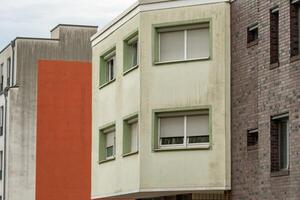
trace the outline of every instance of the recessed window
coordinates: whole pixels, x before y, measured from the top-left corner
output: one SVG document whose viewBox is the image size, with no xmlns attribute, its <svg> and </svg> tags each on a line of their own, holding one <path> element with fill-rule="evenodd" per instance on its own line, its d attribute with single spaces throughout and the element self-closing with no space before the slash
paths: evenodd
<svg viewBox="0 0 300 200">
<path fill-rule="evenodd" d="M 275 8 L 270 11 L 270 64 L 278 63 L 279 61 L 279 8 Z"/>
<path fill-rule="evenodd" d="M 2 180 L 3 174 L 3 151 L 0 151 L 0 180 Z"/>
<path fill-rule="evenodd" d="M 0 83 L 0 91 L 3 91 L 4 87 L 4 73 L 3 75 L 4 71 L 3 73 L 4 64 L 3 62 L 0 66 L 0 80 L 1 78 Z"/>
<path fill-rule="evenodd" d="M 116 51 L 114 48 L 107 53 L 101 56 L 100 59 L 100 86 L 112 81 L 115 80 L 116 72 Z"/>
<path fill-rule="evenodd" d="M 209 122 L 209 110 L 200 110 L 199 111 L 179 112 L 169 112 L 157 113 L 156 116 L 158 144 L 157 147 L 162 149 L 167 148 L 190 148 L 199 146 L 203 146 L 208 147 L 210 139 Z"/>
<path fill-rule="evenodd" d="M 300 18 L 300 1 L 298 0 L 293 0 L 291 1 L 290 16 L 290 28 L 291 26 L 290 34 L 291 54 L 291 56 L 294 56 L 299 55 L 300 44 L 299 40 L 300 36 L 300 24 L 299 26 Z"/>
<path fill-rule="evenodd" d="M 289 167 L 289 130 L 288 126 L 289 122 L 289 118 L 287 114 L 283 114 L 278 116 L 272 117 L 271 122 L 271 171 L 276 171 L 287 170 Z"/>
<path fill-rule="evenodd" d="M 139 146 L 139 128 L 138 117 L 136 114 L 136 116 L 125 119 L 123 125 L 123 134 L 124 132 L 123 139 L 123 153 L 124 155 L 138 152 Z"/>
<path fill-rule="evenodd" d="M 8 58 L 7 61 L 7 87 L 10 87 L 11 85 L 11 77 L 10 79 L 11 71 L 11 58 Z"/>
<path fill-rule="evenodd" d="M 137 66 L 138 64 L 138 33 L 133 34 L 135 35 L 129 37 L 129 38 L 124 41 L 124 72 L 125 72 L 132 68 Z"/>
<path fill-rule="evenodd" d="M 3 134 L 3 126 L 4 122 L 3 124 L 4 120 L 4 106 L 1 106 L 0 109 L 0 136 L 4 135 Z"/>
<path fill-rule="evenodd" d="M 258 24 L 254 24 L 256 25 L 253 25 L 247 28 L 247 43 L 251 45 L 253 44 L 253 45 L 257 43 L 258 41 Z"/>
<path fill-rule="evenodd" d="M 100 130 L 100 139 L 99 144 L 100 162 L 103 161 L 107 160 L 114 159 L 115 155 L 115 125 L 111 125 L 110 127 L 104 128 Z"/>
<path fill-rule="evenodd" d="M 248 149 L 257 148 L 258 142 L 258 129 L 250 129 L 252 130 L 248 130 L 247 133 L 247 143 Z"/>
<path fill-rule="evenodd" d="M 210 36 L 209 23 L 200 23 L 202 24 L 197 24 L 182 26 L 175 26 L 171 27 L 157 28 L 158 45 L 158 55 L 157 62 L 180 61 L 198 59 L 209 58 L 210 54 Z"/>
</svg>

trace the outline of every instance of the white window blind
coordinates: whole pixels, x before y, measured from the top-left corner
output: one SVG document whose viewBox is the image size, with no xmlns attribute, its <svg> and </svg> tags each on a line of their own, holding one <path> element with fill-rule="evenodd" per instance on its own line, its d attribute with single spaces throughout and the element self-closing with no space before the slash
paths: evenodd
<svg viewBox="0 0 300 200">
<path fill-rule="evenodd" d="M 178 137 L 184 137 L 184 117 L 163 117 L 165 118 L 160 118 L 160 136 L 161 138 Z"/>
<path fill-rule="evenodd" d="M 138 122 L 135 122 L 130 125 L 131 139 L 131 152 L 136 152 L 138 149 Z"/>
<path fill-rule="evenodd" d="M 172 32 L 163 32 L 159 34 L 160 46 L 159 52 L 160 56 L 160 61 L 166 61 L 179 60 L 183 60 L 184 58 L 184 44 L 185 46 L 184 37 L 184 31 L 174 31 Z"/>
<path fill-rule="evenodd" d="M 209 57 L 209 29 L 207 28 L 200 28 L 202 29 L 197 29 L 187 30 L 187 59 L 205 58 Z"/>
<path fill-rule="evenodd" d="M 113 131 L 111 132 L 106 133 L 106 148 L 109 147 L 114 146 L 114 140 L 115 132 Z"/>
<path fill-rule="evenodd" d="M 187 116 L 187 137 L 194 136 L 204 136 L 209 135 L 209 119 L 208 115 L 197 115 L 193 116 Z"/>
</svg>

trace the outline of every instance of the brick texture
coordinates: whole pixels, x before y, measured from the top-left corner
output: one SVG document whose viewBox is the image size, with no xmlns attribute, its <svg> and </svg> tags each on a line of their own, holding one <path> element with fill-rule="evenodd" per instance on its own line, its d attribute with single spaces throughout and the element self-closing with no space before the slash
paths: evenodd
<svg viewBox="0 0 300 200">
<path fill-rule="evenodd" d="M 300 100 L 300 60 L 291 59 L 291 53 L 295 47 L 291 44 L 294 40 L 291 36 L 296 36 L 295 23 L 290 17 L 295 14 L 290 5 L 290 0 L 236 0 L 231 3 L 232 51 L 232 81 L 231 85 L 232 99 L 232 188 L 231 195 L 232 200 L 255 200 L 259 199 L 264 200 L 300 200 L 300 122 L 299 118 Z M 289 173 L 282 176 L 271 176 L 271 116 L 277 115 L 284 112 L 289 112 L 290 152 Z M 270 10 L 279 5 L 279 67 L 274 68 L 270 68 L 270 37 Z M 247 130 L 258 127 L 259 133 L 258 148 L 255 150 L 247 150 Z M 247 44 L 247 27 L 257 22 L 259 25 L 259 30 L 258 43 L 250 47 Z"/>
</svg>

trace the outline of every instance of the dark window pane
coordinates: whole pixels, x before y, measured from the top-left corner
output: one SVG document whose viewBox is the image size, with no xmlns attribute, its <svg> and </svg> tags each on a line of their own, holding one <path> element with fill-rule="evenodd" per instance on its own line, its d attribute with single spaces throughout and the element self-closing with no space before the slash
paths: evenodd
<svg viewBox="0 0 300 200">
<path fill-rule="evenodd" d="M 208 143 L 209 141 L 209 137 L 208 135 L 206 136 L 194 136 L 188 137 L 188 142 L 189 144 L 202 143 Z"/>
<path fill-rule="evenodd" d="M 185 137 L 170 137 L 166 138 L 161 138 L 161 144 L 164 145 L 179 144 L 183 144 L 184 138 Z"/>
</svg>

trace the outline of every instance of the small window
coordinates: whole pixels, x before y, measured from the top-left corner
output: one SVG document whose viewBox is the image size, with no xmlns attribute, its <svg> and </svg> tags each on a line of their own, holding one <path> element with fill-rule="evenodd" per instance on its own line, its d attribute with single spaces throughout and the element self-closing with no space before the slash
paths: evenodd
<svg viewBox="0 0 300 200">
<path fill-rule="evenodd" d="M 254 24 L 256 25 L 253 25 L 247 28 L 247 42 L 250 46 L 251 45 L 257 44 L 258 40 L 258 24 Z"/>
<path fill-rule="evenodd" d="M 106 128 L 101 129 L 100 132 L 100 140 L 99 144 L 100 151 L 99 149 L 100 156 L 99 154 L 100 159 L 100 162 L 108 160 L 114 159 L 115 155 L 115 125 L 113 125 Z"/>
<path fill-rule="evenodd" d="M 132 68 L 136 67 L 138 64 L 138 33 L 135 33 L 135 34 L 124 41 L 124 70 L 123 68 L 124 72 L 125 72 Z"/>
<path fill-rule="evenodd" d="M 274 64 L 279 62 L 279 9 L 277 8 L 270 10 L 270 64 Z"/>
<path fill-rule="evenodd" d="M 158 40 L 158 58 L 156 59 L 158 62 L 181 61 L 188 60 L 201 59 L 205 59 L 209 58 L 210 54 L 210 36 L 209 23 L 201 23 L 203 24 L 198 24 L 182 26 L 166 27 L 161 28 L 157 28 Z"/>
<path fill-rule="evenodd" d="M 116 70 L 116 53 L 115 48 L 104 55 L 100 57 L 100 86 L 112 81 L 115 80 Z"/>
<path fill-rule="evenodd" d="M 271 171 L 276 171 L 287 170 L 289 167 L 289 132 L 288 128 L 289 120 L 288 114 L 272 117 L 271 122 Z"/>
<path fill-rule="evenodd" d="M 7 87 L 10 87 L 11 85 L 11 80 L 10 76 L 11 72 L 11 58 L 8 58 L 7 61 Z"/>
<path fill-rule="evenodd" d="M 291 52 L 291 56 L 295 56 L 299 54 L 300 44 L 299 40 L 300 36 L 300 24 L 299 26 L 300 18 L 300 1 L 298 0 L 291 0 L 290 17 L 290 28 L 291 26 L 290 35 L 291 33 L 290 38 Z"/>
<path fill-rule="evenodd" d="M 258 142 L 258 129 L 251 129 L 253 130 L 248 130 L 247 133 L 247 143 L 248 149 L 250 149 L 257 148 Z"/>
<path fill-rule="evenodd" d="M 194 147 L 201 146 L 209 147 L 210 136 L 209 125 L 209 114 L 208 110 L 200 111 L 181 112 L 177 112 L 157 113 L 156 116 L 157 120 L 158 144 L 158 148 L 190 148 Z"/>
<path fill-rule="evenodd" d="M 4 106 L 1 106 L 0 109 L 0 136 L 4 135 L 3 134 L 3 126 L 4 122 L 3 124 L 4 120 Z"/>
<path fill-rule="evenodd" d="M 3 72 L 4 64 L 3 62 L 0 66 L 0 92 L 3 91 L 4 87 L 4 73 Z"/>
<path fill-rule="evenodd" d="M 124 155 L 138 152 L 139 146 L 139 128 L 138 117 L 137 115 L 133 117 L 131 117 L 128 119 L 124 120 L 123 127 L 124 130 L 123 131 L 124 135 L 123 140 L 123 153 Z"/>
</svg>

